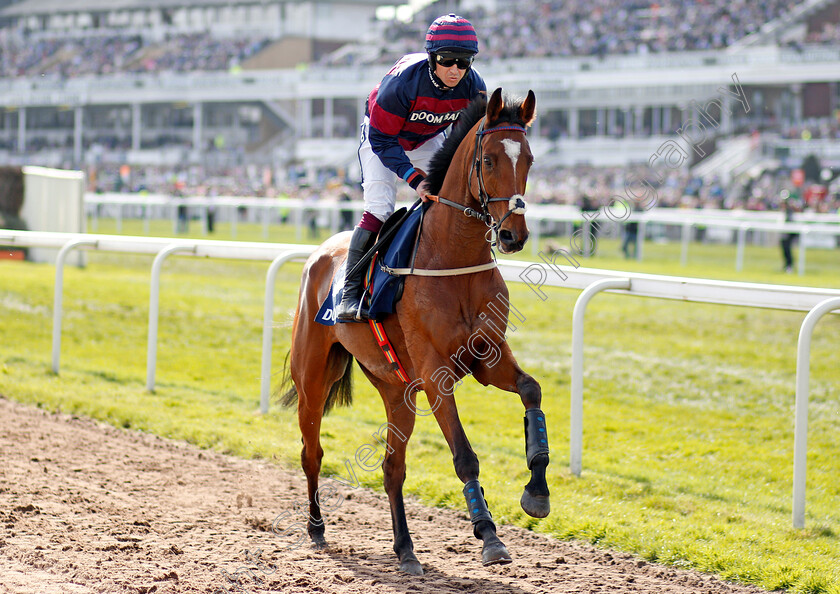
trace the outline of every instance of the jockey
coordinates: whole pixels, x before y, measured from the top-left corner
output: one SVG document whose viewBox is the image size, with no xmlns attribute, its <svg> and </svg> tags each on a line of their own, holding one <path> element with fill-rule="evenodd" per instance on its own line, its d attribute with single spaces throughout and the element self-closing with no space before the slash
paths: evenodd
<svg viewBox="0 0 840 594">
<path fill-rule="evenodd" d="M 405 180 L 423 201 L 427 200 L 423 181 L 430 158 L 443 143 L 445 129 L 457 119 L 460 110 L 479 94 L 486 93 L 486 86 L 481 76 L 472 67 L 473 58 L 478 52 L 477 34 L 470 22 L 454 13 L 437 18 L 427 30 L 424 53 L 409 54 L 399 59 L 368 97 L 365 116 L 361 128 L 361 142 L 359 150 L 365 210 L 351 237 L 346 266 L 348 274 L 372 246 L 383 223 L 395 210 L 397 178 Z M 336 309 L 337 321 L 362 321 L 368 317 L 361 307 L 363 270 L 346 277 L 342 301 Z"/>
</svg>

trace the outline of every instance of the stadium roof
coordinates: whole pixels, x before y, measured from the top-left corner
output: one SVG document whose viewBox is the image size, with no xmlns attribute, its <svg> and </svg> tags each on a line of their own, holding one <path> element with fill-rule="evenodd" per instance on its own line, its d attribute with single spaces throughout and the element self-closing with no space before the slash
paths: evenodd
<svg viewBox="0 0 840 594">
<path fill-rule="evenodd" d="M 107 12 L 136 9 L 145 10 L 159 8 L 174 8 L 239 4 L 265 4 L 267 0 L 115 0 L 22 0 L 0 11 L 0 17 L 21 17 L 44 14 L 88 12 Z M 328 3 L 343 4 L 354 4 L 378 6 L 388 3 L 383 0 L 327 0 Z M 279 3 L 293 3 L 298 4 L 307 3 L 315 0 L 275 0 Z"/>
</svg>

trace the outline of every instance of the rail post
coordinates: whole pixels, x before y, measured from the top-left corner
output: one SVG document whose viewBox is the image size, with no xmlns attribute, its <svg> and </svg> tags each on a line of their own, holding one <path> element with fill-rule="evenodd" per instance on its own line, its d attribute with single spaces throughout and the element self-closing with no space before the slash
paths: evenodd
<svg viewBox="0 0 840 594">
<path fill-rule="evenodd" d="M 805 520 L 805 506 L 807 451 L 807 438 L 810 368 L 810 357 L 811 339 L 815 325 L 824 315 L 836 309 L 840 309 L 840 297 L 825 299 L 809 311 L 801 325 L 797 349 L 794 446 L 792 524 L 794 528 L 804 528 Z"/>
<path fill-rule="evenodd" d="M 52 336 L 52 371 L 58 375 L 60 364 L 61 329 L 63 312 L 63 274 L 65 261 L 70 251 L 76 248 L 86 246 L 96 246 L 98 240 L 79 238 L 71 240 L 64 245 L 59 251 L 56 258 L 56 272 L 54 294 L 53 323 Z"/>
<path fill-rule="evenodd" d="M 147 388 L 148 392 L 154 392 L 157 349 L 157 343 L 159 308 L 160 276 L 163 263 L 170 255 L 179 252 L 195 252 L 196 248 L 195 244 L 173 244 L 165 248 L 158 253 L 153 263 L 151 276 L 150 299 L 147 353 Z"/>
<path fill-rule="evenodd" d="M 594 282 L 581 292 L 577 300 L 573 312 L 572 347 L 570 423 L 570 470 L 576 476 L 580 476 L 582 469 L 583 397 L 583 357 L 584 335 L 584 318 L 586 307 L 593 296 L 599 292 L 612 289 L 619 289 L 630 290 L 631 280 L 627 277 L 617 279 L 605 279 Z"/>
<path fill-rule="evenodd" d="M 289 261 L 296 258 L 307 258 L 311 252 L 299 251 L 287 251 L 277 256 L 272 262 L 267 272 L 264 306 L 263 333 L 262 340 L 261 381 L 260 410 L 262 414 L 268 413 L 270 393 L 271 367 L 273 328 L 273 315 L 274 293 L 276 277 L 279 268 Z"/>
</svg>

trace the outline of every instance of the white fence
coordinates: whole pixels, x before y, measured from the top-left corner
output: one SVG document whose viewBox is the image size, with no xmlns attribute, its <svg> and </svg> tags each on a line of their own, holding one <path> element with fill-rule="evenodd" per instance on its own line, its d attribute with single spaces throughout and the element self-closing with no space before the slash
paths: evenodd
<svg viewBox="0 0 840 594">
<path fill-rule="evenodd" d="M 353 224 L 361 217 L 365 205 L 359 201 L 340 202 L 325 200 L 246 198 L 229 196 L 208 198 L 204 197 L 177 198 L 164 195 L 100 194 L 87 193 L 85 197 L 86 211 L 91 220 L 90 230 L 97 231 L 99 218 L 107 216 L 116 220 L 117 233 L 121 233 L 123 220 L 127 218 L 143 218 L 144 233 L 148 233 L 151 219 L 170 219 L 174 236 L 179 230 L 178 210 L 186 210 L 189 217 L 198 217 L 203 233 L 207 235 L 210 213 L 231 225 L 231 236 L 236 238 L 238 213 L 247 212 L 252 221 L 262 223 L 262 238 L 268 240 L 270 225 L 280 216 L 286 216 L 296 225 L 296 239 L 300 241 L 308 217 L 316 217 L 320 227 L 328 228 L 334 233 L 340 230 L 342 213 L 349 211 Z M 639 223 L 636 244 L 636 259 L 643 260 L 645 236 L 652 225 L 681 227 L 681 265 L 687 265 L 692 228 L 703 227 L 736 243 L 735 270 L 743 270 L 745 248 L 750 231 L 774 240 L 780 233 L 794 233 L 800 236 L 797 268 L 800 275 L 806 273 L 807 247 L 818 245 L 834 247 L 840 236 L 840 214 L 798 213 L 792 222 L 784 223 L 781 213 L 737 210 L 654 208 L 643 212 L 632 213 L 628 219 Z M 531 231 L 531 247 L 533 256 L 537 257 L 544 226 L 548 224 L 565 224 L 566 235 L 571 235 L 575 225 L 585 225 L 581 243 L 590 241 L 592 225 L 620 227 L 621 223 L 615 223 L 604 210 L 583 215 L 578 207 L 552 204 L 530 204 L 526 215 Z M 621 208 L 616 206 L 617 215 L 622 215 Z"/>
<path fill-rule="evenodd" d="M 542 263 L 504 260 L 498 266 L 506 281 L 526 283 L 542 301 L 548 298 L 541 288 L 547 286 L 583 290 L 576 303 L 573 314 L 571 383 L 570 467 L 573 474 L 580 476 L 582 470 L 584 314 L 590 299 L 601 290 L 631 295 L 703 303 L 709 303 L 808 312 L 800 329 L 797 353 L 793 502 L 792 521 L 795 528 L 804 528 L 806 473 L 810 346 L 813 329 L 819 319 L 828 312 L 840 310 L 840 290 L 720 281 L 599 270 L 556 265 L 553 258 L 540 253 Z M 273 261 L 267 273 L 264 314 L 261 380 L 261 411 L 267 413 L 271 362 L 272 320 L 275 275 L 280 266 L 292 259 L 305 259 L 316 247 L 309 245 L 277 244 L 98 235 L 47 233 L 0 230 L 0 245 L 61 248 L 57 258 L 53 331 L 53 370 L 58 373 L 62 308 L 63 267 L 67 254 L 74 249 L 154 254 L 155 258 L 152 268 L 147 361 L 147 388 L 153 391 L 156 356 L 159 280 L 162 263 L 168 255 L 177 254 L 204 257 Z"/>
<path fill-rule="evenodd" d="M 553 258 L 541 253 L 542 263 L 534 263 L 507 261 L 500 267 L 506 281 L 524 282 L 542 299 L 548 298 L 540 287 L 549 286 L 583 290 L 576 303 L 573 314 L 570 422 L 570 470 L 579 477 L 582 469 L 584 314 L 591 297 L 602 290 L 644 297 L 651 297 L 683 301 L 809 312 L 800 329 L 797 356 L 794 461 L 794 481 L 792 521 L 795 528 L 804 528 L 809 383 L 810 341 L 815 323 L 828 312 L 840 309 L 840 290 L 751 283 L 731 282 L 590 269 L 556 265 Z"/>
<path fill-rule="evenodd" d="M 305 260 L 317 246 L 226 241 L 188 240 L 165 238 L 14 231 L 0 229 L 0 245 L 27 247 L 43 247 L 60 249 L 56 260 L 56 277 L 54 297 L 52 356 L 52 368 L 55 373 L 59 373 L 62 316 L 63 272 L 67 256 L 72 250 L 79 249 L 154 255 L 151 279 L 147 353 L 147 389 L 153 392 L 155 384 L 160 276 L 163 263 L 167 257 L 174 254 L 198 257 L 271 261 L 266 278 L 264 317 L 260 407 L 263 413 L 267 412 L 270 393 L 272 329 L 274 290 L 274 283 L 279 267 L 291 260 Z"/>
</svg>

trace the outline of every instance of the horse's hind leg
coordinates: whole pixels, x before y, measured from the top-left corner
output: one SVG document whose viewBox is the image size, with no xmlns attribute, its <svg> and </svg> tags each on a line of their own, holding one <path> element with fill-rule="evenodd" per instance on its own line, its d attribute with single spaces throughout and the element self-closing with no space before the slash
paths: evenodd
<svg viewBox="0 0 840 594">
<path fill-rule="evenodd" d="M 309 510 L 307 529 L 314 546 L 319 549 L 327 545 L 324 536 L 325 528 L 317 495 L 323 450 L 320 443 L 320 429 L 325 407 L 333 385 L 338 381 L 344 381 L 351 372 L 352 357 L 339 345 L 326 345 L 316 353 L 312 339 L 307 343 L 307 352 L 292 356 L 291 367 L 292 378 L 298 391 L 298 418 L 302 437 L 301 464 L 307 479 Z"/>
<path fill-rule="evenodd" d="M 475 379 L 484 385 L 490 384 L 507 391 L 518 393 L 525 408 L 526 461 L 531 473 L 531 479 L 525 487 L 520 503 L 524 511 L 533 517 L 540 518 L 546 517 L 550 511 L 549 491 L 546 480 L 546 468 L 549 463 L 549 451 L 547 439 L 545 416 L 541 409 L 541 388 L 534 378 L 524 372 L 517 364 L 507 343 L 503 342 L 499 347 L 501 356 L 491 365 L 479 365 L 473 371 Z"/>
<path fill-rule="evenodd" d="M 317 410 L 308 409 L 301 406 L 299 410 L 299 424 L 302 434 L 301 464 L 307 479 L 309 510 L 309 515 L 307 525 L 307 530 L 315 548 L 323 548 L 327 544 L 324 535 L 324 524 L 316 494 L 318 489 L 319 476 L 323 454 L 323 450 L 320 444 L 320 430 L 322 409 Z"/>
</svg>

